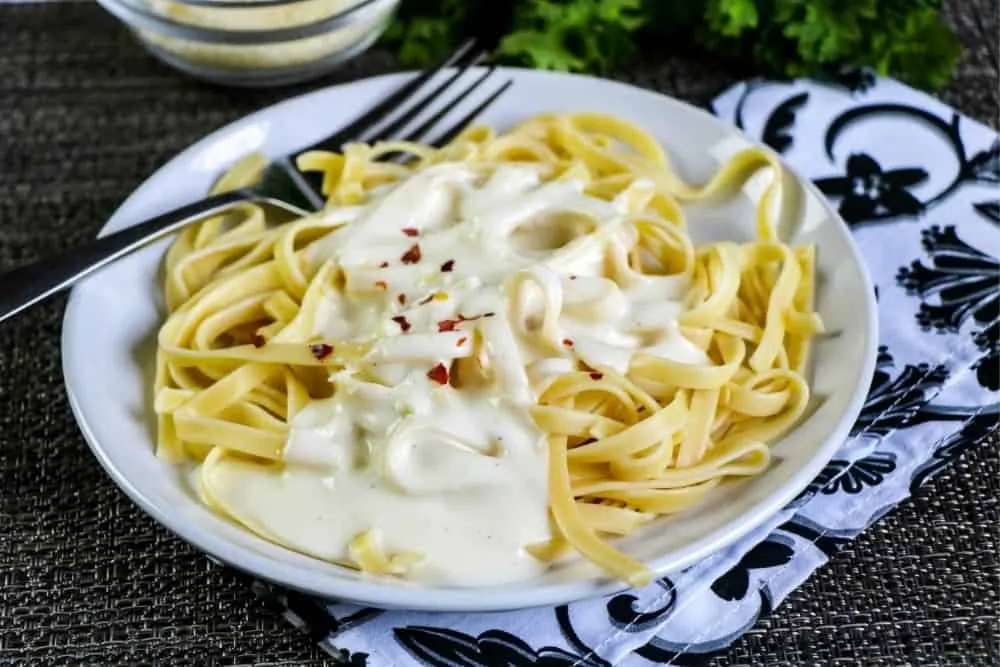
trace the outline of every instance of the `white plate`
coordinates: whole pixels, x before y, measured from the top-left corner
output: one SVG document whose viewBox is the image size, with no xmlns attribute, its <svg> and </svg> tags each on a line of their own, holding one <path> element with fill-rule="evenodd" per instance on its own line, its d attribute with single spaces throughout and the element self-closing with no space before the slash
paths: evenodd
<svg viewBox="0 0 1000 667">
<path fill-rule="evenodd" d="M 623 586 L 582 561 L 553 568 L 539 578 L 518 584 L 483 589 L 429 588 L 401 581 L 370 577 L 280 548 L 217 517 L 192 496 L 178 468 L 155 459 L 151 405 L 152 364 L 155 334 L 163 316 L 157 272 L 167 243 L 161 241 L 92 276 L 73 291 L 65 317 L 62 344 L 64 373 L 71 404 L 81 429 L 98 459 L 121 488 L 156 520 L 204 552 L 256 576 L 320 596 L 382 607 L 458 611 L 498 610 L 566 602 L 620 590 Z M 845 438 L 860 409 L 873 371 L 877 344 L 874 290 L 845 225 L 814 187 L 805 184 L 805 196 L 815 216 L 813 227 L 792 240 L 817 243 L 819 272 L 817 306 L 831 333 L 816 344 L 813 389 L 824 400 L 817 410 L 774 446 L 775 464 L 758 478 L 723 486 L 708 502 L 682 515 L 659 521 L 619 543 L 661 575 L 688 566 L 740 538 L 796 496 L 815 476 Z M 137 189 L 103 229 L 105 233 L 202 197 L 223 168 L 250 150 L 280 155 L 312 142 L 352 118 L 400 83 L 404 75 L 391 75 L 325 89 L 271 107 L 221 129 L 178 155 Z M 655 93 L 599 79 L 533 71 L 503 70 L 516 83 L 482 119 L 502 128 L 536 112 L 580 110 L 611 112 L 636 122 L 662 140 L 683 177 L 698 182 L 717 170 L 720 162 L 711 154 L 745 141 L 736 130 L 701 110 Z M 750 239 L 750 199 L 740 196 L 723 211 L 694 212 L 689 225 L 696 237 Z"/>
</svg>

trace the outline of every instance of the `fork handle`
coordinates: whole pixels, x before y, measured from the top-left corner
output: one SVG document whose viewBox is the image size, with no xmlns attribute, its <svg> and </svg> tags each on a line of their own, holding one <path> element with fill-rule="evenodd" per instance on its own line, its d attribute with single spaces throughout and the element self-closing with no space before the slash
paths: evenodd
<svg viewBox="0 0 1000 667">
<path fill-rule="evenodd" d="M 255 198 L 256 193 L 248 189 L 240 189 L 212 196 L 181 207 L 100 238 L 84 246 L 16 268 L 0 275 L 0 322 L 72 285 L 82 278 L 129 253 L 201 219 L 221 212 L 235 204 Z"/>
</svg>

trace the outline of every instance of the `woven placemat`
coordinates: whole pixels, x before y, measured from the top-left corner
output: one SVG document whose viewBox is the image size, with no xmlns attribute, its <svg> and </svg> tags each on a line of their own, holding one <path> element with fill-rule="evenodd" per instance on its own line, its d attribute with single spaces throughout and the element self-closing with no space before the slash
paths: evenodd
<svg viewBox="0 0 1000 667">
<path fill-rule="evenodd" d="M 330 659 L 251 592 L 246 580 L 213 564 L 139 512 L 101 471 L 74 425 L 62 385 L 58 338 L 65 299 L 58 299 L 0 327 L 0 665 L 192 664 L 321 665 Z M 90 2 L 0 6 L 0 270 L 88 240 L 131 190 L 177 151 L 218 126 L 302 89 L 261 92 L 222 90 L 190 81 L 157 64 L 99 7 Z M 998 540 L 1000 458 L 996 437 L 972 451 L 845 549 L 713 664 L 997 664 Z M 955 80 L 941 95 L 961 112 L 997 127 L 996 0 L 953 2 L 950 15 L 968 49 Z M 619 78 L 700 104 L 748 73 L 725 70 L 714 63 L 657 52 Z M 375 51 L 350 64 L 327 82 L 381 73 L 394 68 L 390 55 Z"/>
</svg>

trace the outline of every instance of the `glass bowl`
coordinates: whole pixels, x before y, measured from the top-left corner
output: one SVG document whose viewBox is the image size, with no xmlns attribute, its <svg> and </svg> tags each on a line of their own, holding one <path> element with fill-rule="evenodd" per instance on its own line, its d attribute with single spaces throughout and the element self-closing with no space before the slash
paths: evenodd
<svg viewBox="0 0 1000 667">
<path fill-rule="evenodd" d="M 399 0 L 97 0 L 103 7 L 126 24 L 151 53 L 170 66 L 201 79 L 226 85 L 249 86 L 270 86 L 294 83 L 317 77 L 368 48 L 385 30 Z"/>
</svg>

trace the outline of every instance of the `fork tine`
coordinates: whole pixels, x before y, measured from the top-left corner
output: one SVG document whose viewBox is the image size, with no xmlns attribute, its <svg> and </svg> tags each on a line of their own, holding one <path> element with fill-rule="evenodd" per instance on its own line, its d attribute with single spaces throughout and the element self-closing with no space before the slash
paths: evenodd
<svg viewBox="0 0 1000 667">
<path fill-rule="evenodd" d="M 461 77 L 480 60 L 483 55 L 480 51 L 469 61 L 456 70 L 453 74 L 422 98 L 416 101 L 398 118 L 382 129 L 378 131 L 376 135 L 363 141 L 370 143 L 380 140 L 391 139 L 403 128 L 436 100 Z M 464 96 L 467 92 L 461 94 Z"/>
<path fill-rule="evenodd" d="M 434 141 L 430 145 L 440 148 L 446 145 L 465 129 L 475 118 L 491 105 L 513 84 L 513 80 L 508 80 L 471 111 L 454 124 Z M 430 130 L 432 125 L 456 107 L 457 103 L 448 106 L 419 128 L 403 139 L 405 141 L 416 141 L 421 137 L 417 134 L 423 134 Z M 396 152 L 385 155 L 382 159 L 400 164 L 408 164 L 414 160 L 414 155 Z M 462 99 L 487 78 L 496 69 L 491 67 L 461 95 Z"/>
<path fill-rule="evenodd" d="M 445 106 L 418 127 L 406 135 L 400 138 L 401 141 L 418 141 L 430 132 L 446 115 L 452 111 L 490 76 L 494 73 L 496 67 L 489 67 L 483 74 L 467 87 Z M 392 138 L 386 135 L 385 139 Z"/>
<path fill-rule="evenodd" d="M 332 135 L 301 150 L 299 154 L 314 150 L 324 150 L 339 151 L 345 142 L 357 139 L 359 134 L 369 129 L 384 119 L 410 96 L 443 69 L 463 60 L 477 44 L 473 38 L 462 44 L 459 48 L 437 66 L 428 69 L 404 84 L 361 116 Z"/>
<path fill-rule="evenodd" d="M 476 107 L 457 122 L 448 130 L 434 140 L 431 144 L 437 147 L 442 147 L 446 145 L 450 142 L 467 127 L 471 124 L 472 121 L 496 101 L 513 84 L 513 80 L 508 80 Z"/>
</svg>

